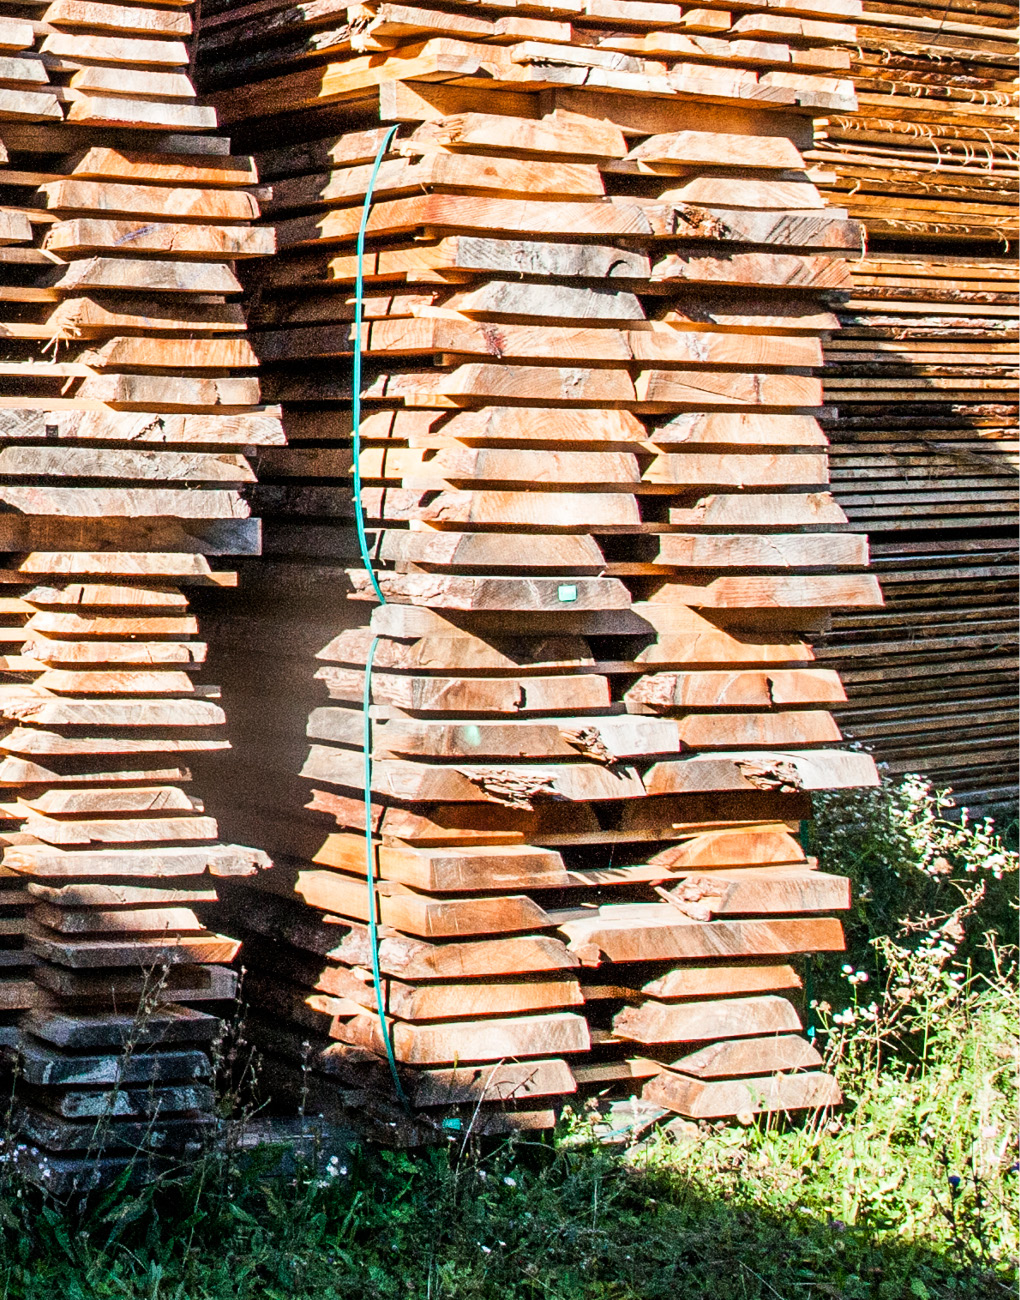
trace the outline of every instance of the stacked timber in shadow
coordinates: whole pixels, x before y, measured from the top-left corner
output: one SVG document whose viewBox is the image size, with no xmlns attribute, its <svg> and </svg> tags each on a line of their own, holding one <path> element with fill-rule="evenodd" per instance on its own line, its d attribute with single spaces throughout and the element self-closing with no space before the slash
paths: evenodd
<svg viewBox="0 0 1020 1300">
<path fill-rule="evenodd" d="M 1016 803 L 1017 268 L 1016 6 L 982 1 L 962 9 L 895 6 L 868 2 L 850 58 L 861 107 L 816 124 L 815 173 L 823 190 L 865 224 L 868 255 L 852 262 L 853 294 L 837 311 L 843 328 L 827 345 L 827 429 L 833 442 L 833 490 L 853 523 L 868 531 L 887 602 L 883 611 L 839 613 L 821 655 L 840 666 L 851 702 L 839 715 L 847 733 L 872 748 L 894 775 L 921 770 L 973 808 Z"/>
<path fill-rule="evenodd" d="M 210 932 L 199 917 L 221 877 L 252 872 L 265 855 L 220 841 L 215 821 L 188 787 L 191 761 L 227 748 L 217 687 L 201 684 L 205 652 L 188 592 L 232 586 L 235 575 L 212 569 L 215 558 L 258 550 L 258 525 L 240 491 L 254 477 L 242 449 L 283 440 L 280 420 L 262 405 L 239 305 L 234 260 L 271 251 L 272 232 L 258 227 L 254 164 L 209 134 L 216 114 L 196 104 L 187 68 L 191 25 L 187 4 L 124 6 L 58 0 L 6 6 L 0 24 L 2 246 L 0 250 L 0 546 L 4 550 L 0 773 L 5 797 L 2 865 L 5 913 L 34 904 L 20 930 L 31 981 L 3 959 L 2 1007 L 26 1011 L 7 1039 L 18 1060 L 19 1125 L 24 1136 L 53 1155 L 50 1185 L 66 1189 L 78 1174 L 97 1179 L 130 1160 L 132 1151 L 191 1142 L 212 1110 L 209 1049 L 220 1022 L 200 1007 L 232 996 L 237 940 Z"/>
<path fill-rule="evenodd" d="M 260 455 L 257 495 L 272 563 L 261 566 L 262 592 L 306 593 L 281 644 L 246 644 L 259 680 L 232 813 L 276 865 L 226 893 L 220 923 L 244 939 L 251 1033 L 273 1093 L 412 1141 L 447 1124 L 487 1131 L 548 1126 L 575 1092 L 642 1093 L 650 1106 L 702 1118 L 830 1105 L 840 1094 L 802 1031 L 795 955 L 839 948 L 847 882 L 815 870 L 792 832 L 810 810 L 808 791 L 874 782 L 870 758 L 843 750 L 828 707 L 844 699 L 837 675 L 816 665 L 809 642 L 834 606 L 873 607 L 880 599 L 864 546 L 827 490 L 826 441 L 818 425 L 820 334 L 837 326 L 825 295 L 850 287 L 844 257 L 859 248 L 859 227 L 825 203 L 804 170 L 813 112 L 854 108 L 845 73 L 851 2 L 698 9 L 638 3 L 463 7 L 226 5 L 206 1 L 199 64 L 221 115 L 256 156 L 281 252 L 246 272 L 250 326 L 266 393 L 283 404 L 288 446 Z M 358 560 L 350 488 L 355 241 L 377 158 L 366 244 L 360 473 L 372 571 Z M 304 796 L 275 754 L 295 746 L 258 743 L 260 715 L 286 731 L 285 705 L 313 630 L 325 629 L 303 765 Z M 379 943 L 373 944 L 368 862 L 378 874 Z M 414 1118 L 396 1108 L 389 1050 Z M 238 658 L 225 670 L 244 694 Z"/>
</svg>

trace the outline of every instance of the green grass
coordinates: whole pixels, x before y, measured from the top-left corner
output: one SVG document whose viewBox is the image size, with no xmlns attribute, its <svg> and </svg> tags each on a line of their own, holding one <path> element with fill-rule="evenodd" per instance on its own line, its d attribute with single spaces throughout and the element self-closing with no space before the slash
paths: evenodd
<svg viewBox="0 0 1020 1300">
<path fill-rule="evenodd" d="M 847 962 L 817 969 L 816 1021 L 848 1105 L 800 1124 L 682 1125 L 622 1150 L 594 1142 L 590 1115 L 570 1116 L 555 1137 L 482 1143 L 452 1138 L 450 1147 L 412 1155 L 348 1147 L 338 1152 L 330 1174 L 328 1149 L 281 1177 L 279 1153 L 210 1156 L 153 1188 L 115 1189 L 97 1203 L 73 1209 L 48 1203 L 14 1177 L 0 1184 L 0 1300 L 391 1300 L 951 1300 L 990 1300 L 1016 1294 L 1016 1000 L 1009 954 L 986 936 L 1015 879 L 1013 861 L 925 820 L 925 800 L 905 815 L 906 841 L 891 848 L 895 827 L 870 810 L 830 808 L 819 829 L 827 866 L 900 872 L 900 889 L 872 889 Z M 937 865 L 943 850 L 951 855 L 950 872 Z"/>
<path fill-rule="evenodd" d="M 964 997 L 934 1036 L 923 1073 L 887 1068 L 872 1086 L 860 1078 L 853 1108 L 841 1119 L 801 1128 L 759 1126 L 697 1130 L 675 1139 L 662 1135 L 623 1153 L 590 1143 L 580 1119 L 554 1142 L 522 1141 L 418 1155 L 346 1151 L 336 1176 L 273 1178 L 211 1162 L 181 1181 L 138 1196 L 120 1192 L 93 1210 L 83 1232 L 54 1210 L 21 1202 L 9 1214 L 2 1277 L 4 1296 L 208 1300 L 426 1298 L 551 1300 L 710 1297 L 714 1300 L 835 1297 L 845 1300 L 1005 1296 L 1012 1293 L 1013 1069 L 1006 1054 L 1016 1029 L 1013 1002 L 1001 988 L 987 988 Z"/>
</svg>

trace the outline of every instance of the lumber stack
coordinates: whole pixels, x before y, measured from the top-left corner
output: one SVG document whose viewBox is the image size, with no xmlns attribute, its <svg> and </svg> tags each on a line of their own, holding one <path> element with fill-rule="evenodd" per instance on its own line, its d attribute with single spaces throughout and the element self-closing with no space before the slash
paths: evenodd
<svg viewBox="0 0 1020 1300">
<path fill-rule="evenodd" d="M 881 0 L 867 0 L 850 50 L 850 76 L 857 91 L 858 109 L 818 119 L 812 161 L 829 173 L 820 187 L 865 224 L 870 239 L 879 236 L 935 238 L 948 248 L 963 241 L 1005 242 L 1017 239 L 1018 154 L 1016 61 L 1017 5 L 983 0 L 948 8 L 943 4 L 888 4 Z"/>
<path fill-rule="evenodd" d="M 833 490 L 852 522 L 871 535 L 873 561 L 887 596 L 883 610 L 840 612 L 819 655 L 840 669 L 851 701 L 838 715 L 848 734 L 872 749 L 894 775 L 922 770 L 972 808 L 1013 804 L 1016 790 L 1017 270 L 1016 6 L 987 0 L 951 7 L 891 5 L 869 0 L 850 54 L 859 110 L 818 120 L 812 160 L 821 190 L 865 224 L 867 254 L 852 262 L 853 294 L 836 309 L 843 329 L 826 343 L 826 428 L 833 443 Z"/>
<path fill-rule="evenodd" d="M 872 560 L 887 599 L 882 610 L 839 612 L 819 655 L 840 669 L 851 701 L 839 714 L 847 733 L 872 748 L 894 775 L 922 770 L 972 808 L 1012 803 L 1016 789 L 1016 512 L 1017 506 L 1016 269 L 1012 259 L 882 250 L 853 265 L 854 296 L 838 310 L 843 329 L 827 343 L 827 380 L 834 493 L 852 521 L 871 535 Z"/>
<path fill-rule="evenodd" d="M 406 1142 L 457 1124 L 485 1131 L 547 1126 L 576 1092 L 642 1092 L 648 1106 L 700 1118 L 833 1104 L 839 1092 L 802 1030 L 796 955 L 840 948 L 847 882 L 816 870 L 794 835 L 812 790 L 873 783 L 871 759 L 842 749 L 829 707 L 845 698 L 836 673 L 817 666 L 809 642 L 834 606 L 873 607 L 880 599 L 864 545 L 830 495 L 817 378 L 821 334 L 837 325 L 825 296 L 850 285 L 844 256 L 859 247 L 859 228 L 824 202 L 804 169 L 814 110 L 854 103 L 842 76 L 851 5 L 741 6 L 735 11 L 632 3 L 464 7 L 226 5 L 204 5 L 200 69 L 221 114 L 256 156 L 280 253 L 245 270 L 251 334 L 266 393 L 283 405 L 288 446 L 260 455 L 256 499 L 267 523 L 262 598 L 292 601 L 296 624 L 251 646 L 257 681 L 235 786 L 244 821 L 275 867 L 225 891 L 220 923 L 244 940 L 249 1022 L 275 1100 L 287 1096 Z M 317 683 L 296 795 L 285 703 L 302 697 L 301 660 L 319 630 Z M 354 533 L 351 363 L 356 341 L 363 353 L 360 471 L 371 567 L 360 561 Z M 366 228 L 364 326 L 352 338 L 357 233 L 375 159 L 380 160 Z M 373 954 L 368 862 L 378 874 L 379 944 Z M 395 1108 L 388 1048 L 413 1115 Z M 372 960 L 378 960 L 384 1017 L 378 1015 Z M 273 744 L 258 746 L 259 720 L 268 718 Z"/>
<path fill-rule="evenodd" d="M 208 931 L 199 914 L 221 877 L 254 871 L 265 855 L 220 840 L 215 822 L 188 788 L 192 762 L 227 749 L 217 688 L 201 682 L 206 649 L 190 602 L 234 583 L 210 561 L 258 550 L 258 526 L 241 491 L 254 477 L 242 449 L 283 440 L 278 413 L 262 406 L 239 304 L 235 260 L 271 251 L 272 232 L 252 224 L 258 213 L 253 164 L 210 134 L 216 114 L 196 103 L 187 68 L 192 27 L 187 4 L 124 6 L 56 0 L 0 16 L 0 185 L 3 194 L 0 299 L 4 343 L 0 408 L 0 540 L 4 561 L 0 760 L 4 824 L 2 865 L 4 945 L 16 935 L 21 955 L 3 947 L 0 1007 L 23 1012 L 7 1046 L 17 1056 L 21 1131 L 52 1155 L 51 1183 L 66 1188 L 85 1167 L 98 1178 L 127 1161 L 130 1148 L 190 1142 L 212 1108 L 209 1050 L 219 1022 L 200 1007 L 232 996 L 237 941 Z"/>
</svg>

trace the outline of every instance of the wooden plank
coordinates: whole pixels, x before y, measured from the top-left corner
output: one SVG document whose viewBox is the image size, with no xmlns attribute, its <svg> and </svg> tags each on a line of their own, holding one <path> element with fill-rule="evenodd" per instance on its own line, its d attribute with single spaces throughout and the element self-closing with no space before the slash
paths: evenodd
<svg viewBox="0 0 1020 1300">
<path fill-rule="evenodd" d="M 381 845 L 375 849 L 380 876 L 428 892 L 458 892 L 499 890 L 509 888 L 548 888 L 566 886 L 570 880 L 559 853 L 522 846 L 506 846 L 499 848 L 418 849 Z M 365 874 L 365 845 L 363 837 L 352 835 L 332 835 L 312 861 L 354 874 Z"/>
<path fill-rule="evenodd" d="M 641 992 L 661 1001 L 674 997 L 705 997 L 717 995 L 766 992 L 801 988 L 801 979 L 790 965 L 743 964 L 737 965 L 681 966 L 641 985 Z M 685 1064 L 684 1069 L 690 1073 L 698 1073 L 694 1067 Z M 739 1070 L 725 1070 L 724 1073 L 739 1073 Z"/>
<path fill-rule="evenodd" d="M 563 676 L 530 676 L 519 679 L 480 679 L 468 677 L 399 676 L 381 672 L 373 674 L 373 701 L 409 710 L 453 713 L 490 712 L 513 714 L 605 709 L 609 702 L 609 684 L 605 677 L 590 674 Z M 364 673 L 356 670 L 328 667 L 317 670 L 316 678 L 327 683 L 331 698 L 361 705 L 364 691 Z"/>
<path fill-rule="evenodd" d="M 193 27 L 188 13 L 113 4 L 94 3 L 90 0 L 52 0 L 44 12 L 42 22 L 58 27 L 81 28 L 89 30 L 164 36 L 186 36 L 191 34 Z"/>
<path fill-rule="evenodd" d="M 375 763 L 372 788 L 402 802 L 440 801 L 501 803 L 528 808 L 533 798 L 555 798 L 573 800 L 640 798 L 646 789 L 635 768 L 621 765 L 608 769 L 596 763 L 516 764 L 511 768 L 475 763 L 457 768 L 398 760 L 381 760 Z M 350 752 L 313 744 L 300 774 L 304 776 L 351 788 L 358 788 L 361 757 Z M 675 774 L 657 774 L 656 786 L 678 783 Z M 729 784 L 720 788 L 739 788 L 740 774 L 729 775 Z"/>
<path fill-rule="evenodd" d="M 269 866 L 269 859 L 259 850 L 219 844 L 181 848 L 174 847 L 140 850 L 123 849 L 71 852 L 47 845 L 29 843 L 8 846 L 4 852 L 4 865 L 19 872 L 45 878 L 93 876 L 110 876 L 126 878 L 148 877 L 195 876 L 208 872 L 214 876 L 244 876 Z M 194 960 L 219 961 L 218 956 Z"/>
<path fill-rule="evenodd" d="M 631 686 L 624 697 L 629 709 L 636 711 L 664 711 L 747 706 L 767 707 L 771 705 L 814 702 L 839 703 L 846 699 L 837 672 L 824 669 L 777 669 L 766 673 L 749 671 L 663 672 L 646 674 Z"/>
<path fill-rule="evenodd" d="M 530 1057 L 587 1050 L 590 1041 L 584 1017 L 565 1012 L 548 1015 L 456 1022 L 433 1026 L 393 1022 L 389 1027 L 397 1060 L 410 1064 L 458 1064 L 462 1061 L 502 1061 L 507 1057 Z M 363 1014 L 350 1017 L 337 1016 L 331 1028 L 332 1036 L 377 1052 L 384 1047 L 378 1017 Z"/>
<path fill-rule="evenodd" d="M 69 173 L 79 179 L 121 182 L 134 181 L 151 184 L 236 188 L 256 184 L 258 177 L 253 159 L 242 155 L 159 154 L 139 152 L 108 146 L 96 146 L 72 157 Z"/>
<path fill-rule="evenodd" d="M 648 278 L 651 264 L 647 255 L 609 245 L 556 240 L 549 242 L 508 238 L 488 238 L 483 235 L 453 234 L 434 241 L 368 251 L 363 263 L 365 278 L 370 279 L 436 272 L 518 273 L 548 276 L 643 280 Z M 329 259 L 329 280 L 341 282 L 354 280 L 358 260 L 352 255 L 341 255 Z"/>
<path fill-rule="evenodd" d="M 274 252 L 275 241 L 271 230 L 255 227 L 142 222 L 138 220 L 103 220 L 91 218 L 78 218 L 59 222 L 49 228 L 43 243 L 44 249 L 69 257 L 126 247 L 133 251 L 155 252 L 215 261 L 264 256 Z"/>
<path fill-rule="evenodd" d="M 751 1079 L 711 1082 L 685 1078 L 667 1071 L 650 1080 L 641 1092 L 644 1099 L 694 1119 L 711 1119 L 736 1115 L 820 1109 L 841 1104 L 843 1095 L 831 1075 L 816 1073 L 768 1075 Z"/>
<path fill-rule="evenodd" d="M 73 939 L 55 936 L 52 932 L 41 930 L 26 937 L 27 949 L 47 962 L 81 972 L 153 965 L 157 963 L 171 967 L 205 961 L 229 963 L 239 950 L 239 945 L 225 936 L 176 936 L 165 939 L 148 939 L 140 937 L 130 940 Z M 75 1095 L 62 1091 L 50 1094 L 48 1099 L 55 1108 Z M 97 1102 L 105 1099 L 104 1094 L 93 1091 L 85 1095 Z M 195 1103 L 191 1100 L 181 1109 L 195 1109 Z M 151 1095 L 150 1089 L 145 1089 L 146 1097 Z"/>
<path fill-rule="evenodd" d="M 614 1036 L 645 1043 L 666 1043 L 779 1033 L 801 1029 L 800 1021 L 793 1007 L 785 998 L 777 996 L 752 997 L 666 1004 L 647 1001 L 636 1007 L 627 1007 L 613 1018 Z"/>
<path fill-rule="evenodd" d="M 89 290 L 103 290 L 205 294 L 231 294 L 241 291 L 240 283 L 228 266 L 198 262 L 160 261 L 120 257 L 114 258 L 98 256 L 70 263 L 55 284 L 56 289 L 65 293 Z"/>
<path fill-rule="evenodd" d="M 170 216 L 191 221 L 216 222 L 220 221 L 243 222 L 256 218 L 260 213 L 255 199 L 247 192 L 221 189 L 191 188 L 179 184 L 171 187 L 150 184 L 132 185 L 107 180 L 99 181 L 68 178 L 39 187 L 48 209 L 63 212 L 103 212 L 162 217 Z"/>
<path fill-rule="evenodd" d="M 605 959 L 612 962 L 656 960 L 669 961 L 712 958 L 761 957 L 820 951 L 843 951 L 842 926 L 833 918 L 812 918 L 695 922 L 667 904 L 621 905 L 599 908 L 599 914 L 586 920 L 565 920 L 559 927 L 569 946 L 584 965 L 598 966 Z M 636 915 L 635 906 L 642 908 Z"/>
<path fill-rule="evenodd" d="M 448 1070 L 423 1070 L 417 1074 L 413 1086 L 413 1104 L 418 1107 L 443 1106 L 467 1102 L 475 1104 L 483 1100 L 502 1101 L 517 1101 L 532 1096 L 571 1094 L 577 1089 L 574 1077 L 566 1063 L 559 1060 L 507 1063 L 477 1067 L 458 1065 Z"/>
<path fill-rule="evenodd" d="M 439 899 L 403 888 L 398 892 L 382 892 L 396 889 L 392 884 L 379 890 L 380 917 L 385 924 L 406 933 L 428 939 L 524 932 L 548 927 L 551 923 L 542 908 L 526 895 L 473 898 Z M 369 900 L 364 882 L 331 870 L 294 871 L 277 866 L 273 871 L 257 878 L 259 887 L 299 897 L 311 906 L 359 921 L 367 921 Z"/>
<path fill-rule="evenodd" d="M 800 1070 L 822 1065 L 822 1058 L 815 1046 L 796 1034 L 762 1037 L 715 1043 L 679 1058 L 670 1064 L 670 1070 L 704 1079 L 741 1075 L 762 1074 L 773 1071 Z"/>
<path fill-rule="evenodd" d="M 525 982 L 486 983 L 478 980 L 446 984 L 410 985 L 390 980 L 386 981 L 384 994 L 386 1014 L 403 1021 L 445 1021 L 475 1016 L 510 1015 L 579 1006 L 583 1004 L 580 987 L 574 979 L 544 980 L 535 979 Z M 344 967 L 332 966 L 323 970 L 315 985 L 317 990 L 351 1000 L 371 1011 L 377 1010 L 374 987 Z"/>
</svg>

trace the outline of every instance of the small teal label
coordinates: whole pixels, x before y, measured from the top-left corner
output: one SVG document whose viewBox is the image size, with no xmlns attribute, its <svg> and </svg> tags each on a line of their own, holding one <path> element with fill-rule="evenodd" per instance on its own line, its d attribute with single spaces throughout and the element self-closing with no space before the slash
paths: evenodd
<svg viewBox="0 0 1020 1300">
<path fill-rule="evenodd" d="M 558 600 L 562 603 L 571 603 L 577 600 L 578 594 L 578 590 L 576 584 L 560 584 L 558 588 Z"/>
</svg>

